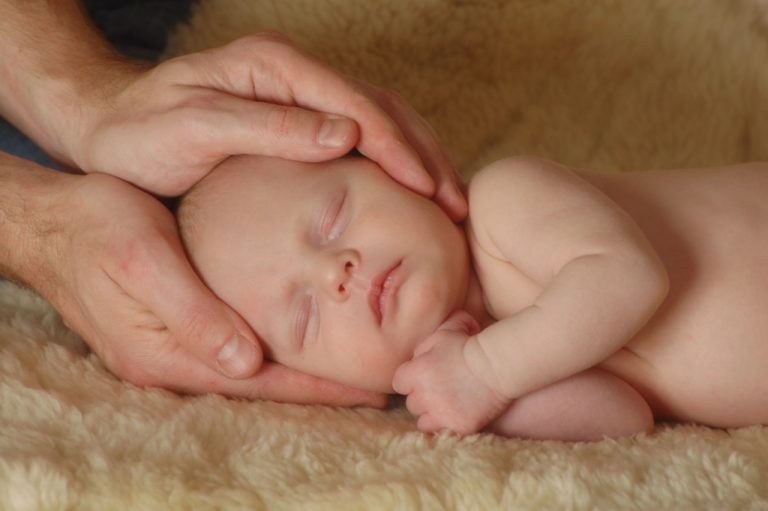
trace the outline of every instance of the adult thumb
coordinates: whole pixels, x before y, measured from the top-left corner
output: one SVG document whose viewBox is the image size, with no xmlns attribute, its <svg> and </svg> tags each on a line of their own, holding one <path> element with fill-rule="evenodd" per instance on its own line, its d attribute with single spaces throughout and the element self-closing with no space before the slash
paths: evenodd
<svg viewBox="0 0 768 511">
<path fill-rule="evenodd" d="M 227 377 L 239 379 L 252 376 L 260 369 L 263 359 L 263 354 L 255 335 L 239 315 L 214 297 L 206 298 L 198 297 L 195 303 L 190 303 L 177 313 L 178 320 L 166 323 L 169 329 L 178 343 L 202 362 Z"/>
<path fill-rule="evenodd" d="M 157 255 L 164 273 L 154 280 L 154 292 L 145 297 L 147 305 L 170 332 L 172 340 L 207 366 L 230 378 L 246 378 L 252 376 L 260 369 L 263 359 L 263 353 L 256 336 L 241 316 L 222 301 L 205 285 L 186 261 L 178 258 L 172 252 L 158 251 Z"/>
</svg>

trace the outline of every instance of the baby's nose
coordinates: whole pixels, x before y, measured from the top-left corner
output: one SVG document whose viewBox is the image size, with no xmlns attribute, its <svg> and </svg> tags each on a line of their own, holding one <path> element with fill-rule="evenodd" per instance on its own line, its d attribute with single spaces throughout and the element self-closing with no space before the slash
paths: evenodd
<svg viewBox="0 0 768 511">
<path fill-rule="evenodd" d="M 360 264 L 360 254 L 353 250 L 342 250 L 327 255 L 323 262 L 323 266 L 320 272 L 322 280 L 321 284 L 325 291 L 331 298 L 341 301 L 346 300 L 350 295 L 352 279 Z"/>
</svg>

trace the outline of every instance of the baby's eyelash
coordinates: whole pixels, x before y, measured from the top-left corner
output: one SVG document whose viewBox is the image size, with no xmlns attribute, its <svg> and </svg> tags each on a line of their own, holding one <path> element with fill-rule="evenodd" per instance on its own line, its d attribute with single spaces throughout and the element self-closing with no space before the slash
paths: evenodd
<svg viewBox="0 0 768 511">
<path fill-rule="evenodd" d="M 342 229 L 337 224 L 341 212 L 346 201 L 346 191 L 341 195 L 333 200 L 323 216 L 321 223 L 320 231 L 323 238 L 327 241 L 332 241 L 338 237 Z"/>
<path fill-rule="evenodd" d="M 308 325 L 312 308 L 311 302 L 313 298 L 309 295 L 306 295 L 302 301 L 297 314 L 295 325 L 295 337 L 298 348 L 299 347 L 303 346 L 308 328 Z"/>
<path fill-rule="evenodd" d="M 317 322 L 319 321 L 318 314 L 317 303 L 315 299 L 311 294 L 307 294 L 300 305 L 297 315 L 295 329 L 296 345 L 298 350 L 302 350 L 305 344 L 310 337 L 310 333 L 314 333 L 317 327 Z"/>
</svg>

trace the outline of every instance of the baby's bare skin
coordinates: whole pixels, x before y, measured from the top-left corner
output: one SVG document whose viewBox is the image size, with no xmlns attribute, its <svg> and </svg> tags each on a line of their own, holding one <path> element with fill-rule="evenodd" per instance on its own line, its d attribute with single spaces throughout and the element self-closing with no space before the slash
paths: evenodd
<svg viewBox="0 0 768 511">
<path fill-rule="evenodd" d="M 669 292 L 650 320 L 617 351 L 597 365 L 630 384 L 646 400 L 657 418 L 696 422 L 721 427 L 768 423 L 768 313 L 768 200 L 768 164 L 750 164 L 715 169 L 608 174 L 574 172 L 618 204 L 636 222 L 665 267 L 669 278 Z M 484 218 L 476 223 L 490 222 L 490 235 L 474 234 L 470 221 L 468 237 L 488 310 L 500 323 L 534 303 L 550 282 L 542 282 L 542 277 L 517 270 L 508 255 L 494 254 L 487 240 L 506 230 L 495 218 Z M 632 285 L 636 276 L 627 274 L 627 285 Z M 552 252 L 565 248 L 552 246 Z"/>
<path fill-rule="evenodd" d="M 607 194 L 631 215 L 640 226 L 663 261 L 670 279 L 670 292 L 654 317 L 624 348 L 604 362 L 602 366 L 624 379 L 642 393 L 657 416 L 680 421 L 692 421 L 723 427 L 768 422 L 768 213 L 768 164 L 758 163 L 714 169 L 646 172 L 618 175 L 580 173 L 583 177 Z"/>
<path fill-rule="evenodd" d="M 512 158 L 493 163 L 478 173 L 469 184 L 469 216 L 462 231 L 429 200 L 404 189 L 363 159 L 343 159 L 320 166 L 267 158 L 228 159 L 179 209 L 179 222 L 190 257 L 208 286 L 241 314 L 261 336 L 274 360 L 308 373 L 367 389 L 402 393 L 422 431 L 450 430 L 464 435 L 483 429 L 507 436 L 569 440 L 598 440 L 604 436 L 619 437 L 652 430 L 654 417 L 726 427 L 768 423 L 768 378 L 763 370 L 768 356 L 768 246 L 767 163 L 716 169 L 615 174 L 585 173 L 537 158 Z"/>
</svg>

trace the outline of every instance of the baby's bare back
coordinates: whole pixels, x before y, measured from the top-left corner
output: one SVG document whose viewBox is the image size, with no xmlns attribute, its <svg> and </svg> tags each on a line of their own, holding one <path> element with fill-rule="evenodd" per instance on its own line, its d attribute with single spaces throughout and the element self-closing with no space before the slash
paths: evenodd
<svg viewBox="0 0 768 511">
<path fill-rule="evenodd" d="M 670 279 L 669 295 L 656 314 L 631 342 L 601 365 L 627 381 L 643 394 L 658 416 L 676 420 L 688 420 L 724 427 L 768 422 L 768 240 L 768 162 L 713 169 L 676 171 L 656 171 L 617 175 L 579 173 L 614 200 L 634 218 L 657 251 L 668 271 Z"/>
</svg>

